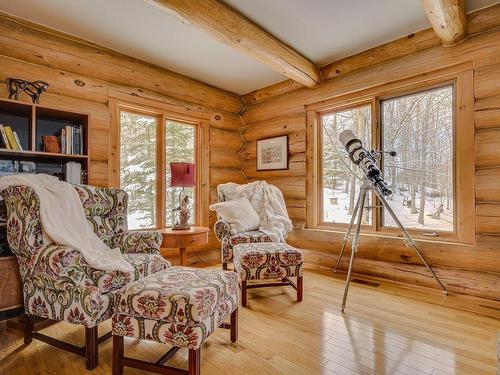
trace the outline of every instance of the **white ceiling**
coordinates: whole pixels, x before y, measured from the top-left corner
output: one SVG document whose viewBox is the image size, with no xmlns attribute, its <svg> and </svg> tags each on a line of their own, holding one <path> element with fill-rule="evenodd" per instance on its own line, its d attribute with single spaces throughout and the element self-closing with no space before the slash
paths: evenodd
<svg viewBox="0 0 500 375">
<path fill-rule="evenodd" d="M 220 88 L 242 94 L 282 81 L 284 77 L 266 66 L 219 42 L 191 26 L 182 23 L 172 16 L 140 0 L 0 0 L 0 10 L 65 32 L 199 80 Z M 320 66 L 335 60 L 415 32 L 430 26 L 422 10 L 420 0 L 224 0 L 228 4 Z M 467 0 L 468 12 L 498 2 L 498 0 Z"/>
</svg>

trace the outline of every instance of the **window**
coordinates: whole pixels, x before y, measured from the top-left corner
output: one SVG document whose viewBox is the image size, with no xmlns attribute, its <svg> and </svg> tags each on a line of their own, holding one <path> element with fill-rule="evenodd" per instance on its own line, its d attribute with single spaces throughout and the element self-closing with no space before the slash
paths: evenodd
<svg viewBox="0 0 500 375">
<path fill-rule="evenodd" d="M 339 140 L 339 136 L 342 131 L 349 129 L 359 136 L 364 145 L 371 145 L 371 108 L 369 104 L 363 106 L 326 113 L 321 116 L 322 178 L 322 206 L 323 216 L 322 220 L 326 223 L 349 223 L 363 179 L 363 175 L 359 169 L 353 165 Z M 371 210 L 364 210 L 363 224 L 371 224 Z"/>
<path fill-rule="evenodd" d="M 201 155 L 207 154 L 207 150 L 201 150 L 202 126 L 205 120 L 187 119 L 177 120 L 167 112 L 137 109 L 136 107 L 121 106 L 116 104 L 117 118 L 119 118 L 119 135 L 117 143 L 119 144 L 119 172 L 115 181 L 129 194 L 128 225 L 130 229 L 160 228 L 173 225 L 178 215 L 171 211 L 179 205 L 179 198 L 182 188 L 176 187 L 170 187 L 170 162 L 189 162 L 197 164 L 196 187 L 185 187 L 182 193 L 182 197 L 186 194 L 190 197 L 191 224 L 202 224 L 206 220 L 199 205 L 204 205 L 208 197 L 202 200 L 201 195 L 208 194 L 208 189 L 204 190 L 200 186 L 207 186 L 208 172 L 202 162 Z"/>
<path fill-rule="evenodd" d="M 171 226 L 175 223 L 176 213 L 171 211 L 179 205 L 179 195 L 183 189 L 179 187 L 170 187 L 170 169 L 167 163 L 174 162 L 191 162 L 195 163 L 196 159 L 195 137 L 196 133 L 196 129 L 194 125 L 177 122 L 166 119 L 165 134 L 165 149 L 167 166 L 166 171 L 166 222 L 167 226 Z M 195 212 L 195 208 L 196 196 L 194 187 L 185 187 L 182 193 L 183 196 L 188 194 L 190 202 L 189 206 L 191 213 L 190 220 L 190 224 L 194 224 Z"/>
<path fill-rule="evenodd" d="M 381 101 L 381 128 L 383 136 L 382 146 L 384 150 L 393 150 L 397 152 L 397 156 L 393 158 L 388 156 L 384 157 L 383 167 L 385 180 L 390 186 L 393 192 L 390 198 L 391 206 L 402 223 L 405 227 L 425 230 L 454 231 L 454 176 L 453 113 L 453 85 Z M 384 209 L 383 214 L 383 224 L 390 227 L 396 224 Z"/>
<path fill-rule="evenodd" d="M 343 130 L 350 129 L 362 140 L 364 147 L 370 150 L 396 151 L 396 157 L 383 153 L 379 164 L 386 182 L 393 193 L 387 200 L 404 226 L 416 237 L 428 239 L 441 238 L 468 243 L 474 242 L 474 131 L 472 79 L 473 75 L 470 65 L 457 67 L 430 73 L 422 81 L 420 77 L 386 84 L 306 106 L 307 116 L 307 195 L 306 228 L 345 231 L 351 219 L 364 177 L 359 168 L 352 163 L 338 137 Z M 364 233 L 394 236 L 400 233 L 388 211 L 370 191 L 362 220 Z"/>
<path fill-rule="evenodd" d="M 150 116 L 129 112 L 121 111 L 120 116 L 120 186 L 129 194 L 128 223 L 130 229 L 150 228 L 155 226 L 156 210 L 156 174 L 157 170 L 156 143 L 156 138 L 158 119 Z"/>
</svg>

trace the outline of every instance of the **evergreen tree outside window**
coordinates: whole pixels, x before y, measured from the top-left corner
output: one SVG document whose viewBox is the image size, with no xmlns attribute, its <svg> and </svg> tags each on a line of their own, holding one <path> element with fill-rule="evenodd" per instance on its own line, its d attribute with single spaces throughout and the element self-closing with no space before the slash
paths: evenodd
<svg viewBox="0 0 500 375">
<path fill-rule="evenodd" d="M 120 187 L 126 191 L 129 197 L 128 216 L 128 224 L 130 229 L 142 229 L 155 227 L 156 207 L 156 173 L 157 169 L 156 160 L 156 148 L 157 118 L 145 115 L 122 111 L 120 117 Z"/>
<path fill-rule="evenodd" d="M 156 116 L 141 113 L 134 110 L 122 109 L 119 116 L 120 120 L 120 170 L 119 177 L 120 187 L 127 192 L 129 197 L 128 218 L 128 225 L 130 229 L 139 229 L 169 227 L 174 224 L 178 216 L 177 212 L 171 211 L 179 205 L 179 194 L 182 188 L 178 187 L 170 187 L 170 162 L 197 162 L 197 125 L 171 120 L 160 114 Z M 182 196 L 188 195 L 190 200 L 190 224 L 196 224 L 196 213 L 197 191 L 195 187 L 185 187 Z M 163 120 L 163 128 L 160 127 Z"/>
</svg>

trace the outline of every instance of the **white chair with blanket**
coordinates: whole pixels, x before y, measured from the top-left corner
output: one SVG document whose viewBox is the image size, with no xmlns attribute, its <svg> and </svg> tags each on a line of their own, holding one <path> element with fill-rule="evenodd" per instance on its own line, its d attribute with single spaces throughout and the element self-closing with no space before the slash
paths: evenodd
<svg viewBox="0 0 500 375">
<path fill-rule="evenodd" d="M 221 243 L 221 256 L 223 269 L 227 271 L 228 263 L 233 262 L 233 247 L 238 244 L 249 243 L 276 242 L 284 242 L 288 234 L 293 228 L 291 220 L 289 219 L 282 193 L 278 188 L 263 181 L 256 181 L 248 184 L 225 183 L 218 186 L 218 203 L 211 205 L 210 209 L 217 212 L 218 219 L 214 226 L 214 231 L 217 238 Z"/>
<path fill-rule="evenodd" d="M 287 213 L 286 206 L 281 192 L 278 188 L 263 181 L 257 181 L 244 185 L 231 183 L 219 185 L 218 189 L 220 202 L 211 206 L 212 210 L 216 211 L 220 218 L 215 225 L 215 232 L 221 243 L 223 268 L 227 270 L 227 263 L 233 261 L 234 269 L 238 274 L 242 290 L 242 304 L 244 308 L 247 304 L 247 289 L 255 288 L 290 285 L 296 289 L 298 302 L 302 301 L 303 295 L 303 255 L 301 251 L 289 245 L 284 241 L 293 227 Z M 273 283 L 246 283 L 256 280 L 280 280 Z M 296 284 L 290 278 L 296 278 Z"/>
</svg>

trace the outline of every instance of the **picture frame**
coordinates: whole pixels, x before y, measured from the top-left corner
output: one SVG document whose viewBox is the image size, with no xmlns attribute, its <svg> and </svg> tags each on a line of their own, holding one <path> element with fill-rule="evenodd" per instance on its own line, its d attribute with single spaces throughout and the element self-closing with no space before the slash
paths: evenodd
<svg viewBox="0 0 500 375">
<path fill-rule="evenodd" d="M 257 171 L 286 170 L 289 168 L 288 161 L 288 135 L 275 137 L 262 139 L 257 140 L 256 145 L 257 167 Z"/>
</svg>

